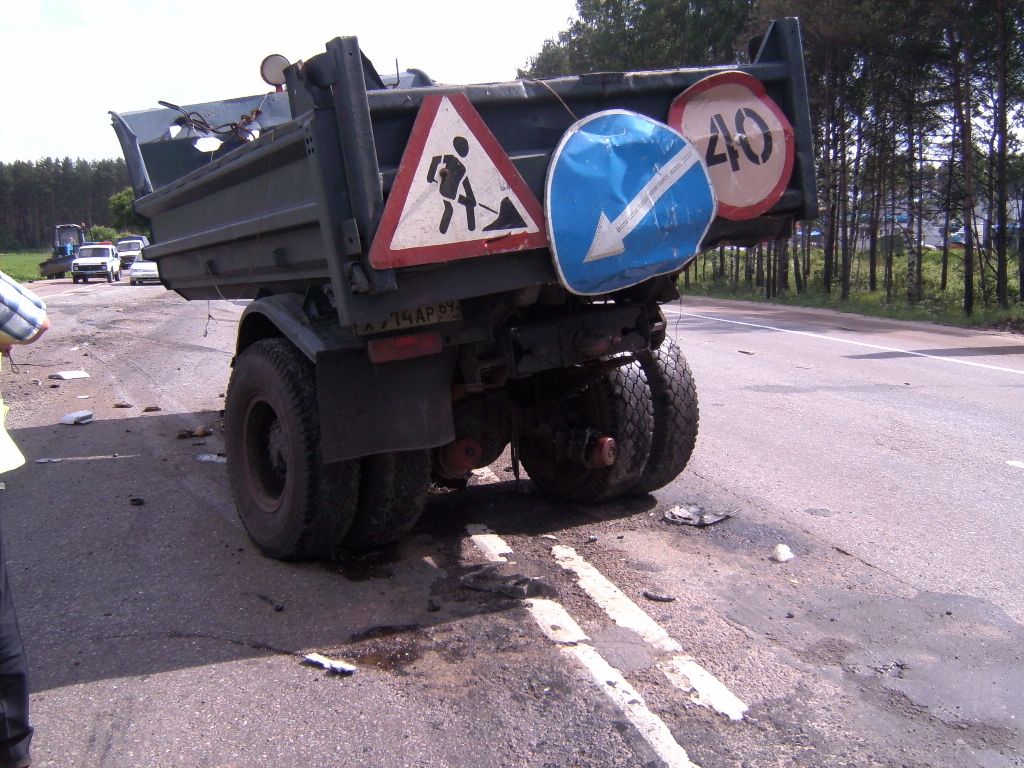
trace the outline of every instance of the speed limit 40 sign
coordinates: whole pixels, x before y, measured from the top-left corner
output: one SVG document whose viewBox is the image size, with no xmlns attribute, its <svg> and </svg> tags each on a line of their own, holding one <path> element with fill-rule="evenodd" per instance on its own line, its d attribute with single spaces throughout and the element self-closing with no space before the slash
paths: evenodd
<svg viewBox="0 0 1024 768">
<path fill-rule="evenodd" d="M 693 85 L 674 100 L 670 108 L 668 124 L 696 146 L 705 162 L 718 203 L 718 215 L 731 220 L 744 220 L 756 217 L 768 210 L 779 200 L 789 182 L 794 162 L 794 130 L 780 108 L 768 95 L 758 79 L 740 71 L 725 71 L 707 77 Z"/>
</svg>

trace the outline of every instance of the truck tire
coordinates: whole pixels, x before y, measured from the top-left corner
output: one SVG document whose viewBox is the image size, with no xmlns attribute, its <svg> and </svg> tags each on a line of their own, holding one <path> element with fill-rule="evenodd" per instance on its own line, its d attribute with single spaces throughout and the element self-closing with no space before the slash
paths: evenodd
<svg viewBox="0 0 1024 768">
<path fill-rule="evenodd" d="M 74 284 L 78 284 L 79 282 L 79 277 L 77 276 L 73 276 L 72 279 Z"/>
<path fill-rule="evenodd" d="M 354 521 L 344 543 L 347 549 L 367 549 L 392 543 L 411 530 L 421 516 L 430 485 L 432 464 L 430 450 L 415 450 L 367 456 L 362 459 L 359 505 Z"/>
<path fill-rule="evenodd" d="M 542 491 L 564 499 L 586 503 L 599 503 L 627 493 L 645 467 L 649 455 L 653 425 L 653 404 L 643 370 L 634 362 L 607 372 L 581 390 L 573 392 L 533 413 L 533 423 L 526 425 L 519 449 L 520 459 L 531 479 Z M 559 454 L 555 437 L 558 431 L 586 429 L 615 440 L 616 456 L 612 466 L 590 467 Z"/>
<path fill-rule="evenodd" d="M 112 283 L 113 281 L 113 272 L 108 270 L 106 277 L 108 283 Z"/>
<path fill-rule="evenodd" d="M 649 458 L 640 478 L 631 489 L 631 493 L 645 494 L 665 486 L 682 472 L 694 450 L 699 424 L 698 398 L 692 374 L 684 356 L 672 339 L 666 338 L 659 349 L 640 353 L 637 360 L 645 372 L 653 403 L 654 425 Z"/>
<path fill-rule="evenodd" d="M 254 543 L 268 556 L 285 560 L 322 558 L 334 555 L 353 521 L 358 500 L 359 460 L 323 465 L 320 452 L 320 430 L 314 366 L 286 339 L 274 338 L 256 342 L 237 356 L 229 383 L 225 415 L 227 431 L 227 473 L 240 518 Z"/>
</svg>

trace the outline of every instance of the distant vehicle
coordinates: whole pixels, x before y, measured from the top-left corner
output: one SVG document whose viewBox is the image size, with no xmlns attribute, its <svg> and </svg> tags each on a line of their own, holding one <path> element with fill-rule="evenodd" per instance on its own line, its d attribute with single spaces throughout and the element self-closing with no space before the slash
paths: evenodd
<svg viewBox="0 0 1024 768">
<path fill-rule="evenodd" d="M 108 242 L 83 245 L 79 250 L 71 265 L 72 278 L 74 283 L 87 282 L 90 277 L 105 277 L 108 283 L 121 280 L 121 264 L 117 249 L 113 244 Z"/>
<path fill-rule="evenodd" d="M 159 270 L 156 262 L 139 257 L 133 262 L 129 271 L 129 279 L 131 285 L 141 285 L 146 281 L 160 281 Z"/>
<path fill-rule="evenodd" d="M 80 225 L 72 224 L 61 224 L 55 226 L 53 251 L 51 257 L 39 264 L 40 274 L 47 279 L 63 278 L 70 269 L 76 254 L 85 241 L 85 231 Z"/>
<path fill-rule="evenodd" d="M 122 268 L 130 267 L 141 254 L 142 248 L 149 245 L 148 237 L 141 235 L 130 235 L 116 240 L 116 246 L 121 262 Z"/>
</svg>

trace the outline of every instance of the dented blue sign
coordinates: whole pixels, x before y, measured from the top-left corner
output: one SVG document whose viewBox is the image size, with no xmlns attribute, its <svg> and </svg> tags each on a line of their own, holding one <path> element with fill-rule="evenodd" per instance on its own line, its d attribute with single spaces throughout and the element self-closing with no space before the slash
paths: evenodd
<svg viewBox="0 0 1024 768">
<path fill-rule="evenodd" d="M 593 114 L 572 125 L 555 150 L 548 172 L 545 201 L 553 259 L 562 284 L 574 294 L 595 295 L 630 287 L 651 277 L 680 269 L 694 257 L 716 213 L 716 202 L 705 165 L 698 151 L 681 135 L 664 124 L 634 112 L 612 110 Z"/>
</svg>

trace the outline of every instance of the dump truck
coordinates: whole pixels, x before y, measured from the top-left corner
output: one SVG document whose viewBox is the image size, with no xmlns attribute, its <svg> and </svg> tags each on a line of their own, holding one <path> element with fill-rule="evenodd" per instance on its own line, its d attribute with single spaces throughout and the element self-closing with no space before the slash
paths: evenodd
<svg viewBox="0 0 1024 768">
<path fill-rule="evenodd" d="M 111 115 L 132 180 L 136 211 L 150 221 L 153 243 L 145 249 L 167 288 L 190 300 L 244 300 L 225 407 L 227 474 L 240 519 L 263 553 L 279 559 L 325 558 L 393 542 L 415 526 L 432 485 L 461 486 L 472 471 L 489 465 L 507 452 L 540 491 L 571 502 L 597 504 L 661 489 L 680 474 L 694 450 L 699 420 L 696 387 L 683 352 L 671 337 L 661 305 L 679 300 L 679 272 L 702 251 L 722 244 L 747 245 L 789 237 L 796 221 L 815 217 L 817 206 L 800 28 L 796 19 L 778 19 L 751 46 L 750 61 L 732 66 L 606 73 L 472 85 L 441 85 L 424 75 L 381 77 L 353 37 L 334 38 L 320 54 L 283 68 L 283 88 L 265 95 Z"/>
</svg>

